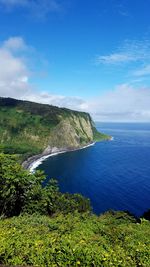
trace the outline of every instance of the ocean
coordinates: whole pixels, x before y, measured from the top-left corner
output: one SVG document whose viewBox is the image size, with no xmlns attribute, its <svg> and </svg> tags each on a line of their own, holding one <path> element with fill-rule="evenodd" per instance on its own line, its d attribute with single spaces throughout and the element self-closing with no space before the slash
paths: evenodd
<svg viewBox="0 0 150 267">
<path fill-rule="evenodd" d="M 36 169 L 44 170 L 47 177 L 45 183 L 51 178 L 57 178 L 61 192 L 80 193 L 86 197 L 90 198 L 93 210 L 97 215 L 111 209 L 116 210 L 127 210 L 137 216 L 141 216 L 144 212 L 150 208 L 150 123 L 95 123 L 98 130 L 113 136 L 113 141 L 108 141 L 98 142 L 93 146 L 80 150 L 57 155 L 48 158 Z"/>
</svg>

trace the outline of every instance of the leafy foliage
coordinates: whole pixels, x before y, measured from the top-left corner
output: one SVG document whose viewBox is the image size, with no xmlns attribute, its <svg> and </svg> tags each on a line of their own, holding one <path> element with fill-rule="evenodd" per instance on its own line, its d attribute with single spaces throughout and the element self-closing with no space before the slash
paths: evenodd
<svg viewBox="0 0 150 267">
<path fill-rule="evenodd" d="M 107 213 L 99 217 L 86 213 L 82 214 L 77 212 L 65 215 L 59 213 L 57 216 L 49 217 L 38 215 L 27 215 L 16 217 L 10 219 L 0 220 L 0 264 L 17 265 L 27 265 L 44 267 L 53 266 L 67 267 L 88 266 L 104 266 L 133 267 L 137 266 L 150 267 L 150 245 L 149 241 L 150 235 L 150 223 L 143 219 L 140 224 L 135 222 L 128 214 L 121 212 Z"/>
<path fill-rule="evenodd" d="M 38 171 L 33 174 L 29 173 L 29 171 L 25 170 L 21 166 L 16 160 L 15 156 L 11 155 L 0 154 L 0 185 L 1 183 L 0 192 L 0 215 L 8 217 L 19 215 L 21 213 L 26 212 L 31 214 L 37 212 L 37 213 L 50 215 L 57 212 L 62 212 L 67 213 L 71 211 L 77 210 L 80 212 L 90 210 L 90 204 L 89 200 L 77 194 L 73 195 L 67 194 L 62 194 L 59 190 L 57 182 L 55 180 L 51 179 L 49 183 L 46 187 L 42 188 L 42 181 L 45 180 L 45 175 L 43 175 L 43 172 Z"/>
<path fill-rule="evenodd" d="M 5 214 L 6 216 L 17 215 L 20 213 L 24 200 L 29 183 L 29 174 L 21 168 L 21 166 L 16 163 L 13 156 L 7 157 L 6 158 L 4 154 L 0 154 L 0 185 L 1 183 L 0 192 L 0 214 Z"/>
<path fill-rule="evenodd" d="M 93 131 L 94 141 L 106 140 L 110 140 L 111 138 L 112 137 L 103 133 L 98 132 L 96 128 L 94 127 L 93 126 Z"/>
</svg>

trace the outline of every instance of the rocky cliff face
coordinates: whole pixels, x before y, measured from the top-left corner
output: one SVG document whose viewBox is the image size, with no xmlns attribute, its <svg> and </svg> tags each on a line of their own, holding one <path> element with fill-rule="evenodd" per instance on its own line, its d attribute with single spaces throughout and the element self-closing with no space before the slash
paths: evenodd
<svg viewBox="0 0 150 267">
<path fill-rule="evenodd" d="M 85 145 L 93 141 L 94 139 L 91 121 L 89 116 L 87 114 L 87 116 L 86 120 L 84 117 L 70 114 L 72 115 L 67 118 L 62 120 L 54 129 L 50 134 L 49 143 L 50 146 L 64 147 L 75 148 Z"/>
<path fill-rule="evenodd" d="M 8 98 L 0 98 L 0 123 L 1 127 L 0 132 L 0 150 L 5 152 L 21 154 L 25 158 L 32 155 L 41 153 L 50 149 L 56 148 L 61 149 L 67 148 L 68 149 L 73 149 L 81 147 L 86 145 L 96 140 L 106 139 L 110 138 L 105 135 L 98 132 L 95 127 L 89 114 L 84 112 L 80 112 L 74 111 L 67 109 L 55 107 L 49 105 L 45 105 L 24 101 L 17 100 Z"/>
</svg>

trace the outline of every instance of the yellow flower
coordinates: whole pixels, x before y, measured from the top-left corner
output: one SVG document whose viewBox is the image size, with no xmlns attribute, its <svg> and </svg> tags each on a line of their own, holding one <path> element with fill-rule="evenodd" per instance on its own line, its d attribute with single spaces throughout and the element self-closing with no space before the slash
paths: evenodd
<svg viewBox="0 0 150 267">
<path fill-rule="evenodd" d="M 85 241 L 84 240 L 80 240 L 79 244 L 80 243 L 85 243 Z"/>
</svg>

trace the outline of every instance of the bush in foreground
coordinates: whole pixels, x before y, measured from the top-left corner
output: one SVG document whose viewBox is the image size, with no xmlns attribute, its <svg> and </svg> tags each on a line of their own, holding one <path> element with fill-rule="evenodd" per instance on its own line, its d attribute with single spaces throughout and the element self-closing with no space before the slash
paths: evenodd
<svg viewBox="0 0 150 267">
<path fill-rule="evenodd" d="M 32 214 L 36 212 L 37 213 L 47 215 L 51 215 L 57 212 L 62 212 L 66 213 L 75 211 L 84 212 L 90 210 L 90 201 L 82 196 L 78 194 L 71 195 L 67 193 L 63 195 L 59 190 L 57 181 L 50 179 L 49 183 L 43 189 L 42 183 L 45 179 L 45 175 L 43 175 L 43 172 L 38 171 L 33 174 L 29 173 L 29 171 L 23 169 L 21 165 L 17 162 L 15 156 L 11 155 L 6 155 L 1 153 L 0 156 L 0 215 L 7 217 L 17 216 L 23 213 L 28 213 Z"/>
<path fill-rule="evenodd" d="M 140 224 L 136 223 L 128 214 L 122 212 L 106 213 L 99 217 L 89 214 L 76 212 L 73 214 L 61 214 L 52 217 L 37 215 L 27 215 L 0 220 L 0 264 L 13 265 L 27 265 L 43 267 L 50 267 L 55 266 L 64 267 L 87 266 L 113 266 L 128 267 L 137 266 L 150 267 L 150 223 L 143 219 Z"/>
</svg>

